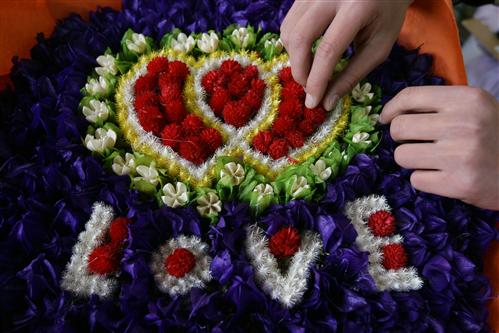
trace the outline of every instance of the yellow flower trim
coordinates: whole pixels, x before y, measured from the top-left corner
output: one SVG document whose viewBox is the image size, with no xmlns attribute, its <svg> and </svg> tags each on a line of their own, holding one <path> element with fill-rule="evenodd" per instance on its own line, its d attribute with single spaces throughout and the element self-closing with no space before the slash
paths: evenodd
<svg viewBox="0 0 499 333">
<path fill-rule="evenodd" d="M 208 60 L 227 56 L 231 58 L 236 55 L 245 56 L 258 67 L 259 73 L 271 72 L 273 68 L 280 63 L 285 64 L 288 60 L 288 56 L 284 54 L 268 62 L 263 62 L 256 52 L 241 51 L 237 52 L 233 51 L 229 52 L 217 51 L 207 56 L 203 56 L 196 60 L 191 56 L 170 49 L 153 52 L 143 56 L 139 60 L 127 73 L 121 76 L 115 93 L 118 123 L 125 138 L 129 143 L 133 150 L 144 154 L 155 160 L 158 166 L 166 170 L 169 176 L 178 178 L 194 187 L 209 187 L 215 177 L 216 163 L 209 167 L 201 179 L 194 177 L 189 170 L 180 164 L 177 159 L 166 158 L 148 144 L 142 141 L 140 136 L 129 122 L 129 111 L 124 100 L 124 89 L 142 67 L 158 56 L 163 56 L 173 60 L 178 60 L 187 64 L 191 70 L 197 71 Z M 337 136 L 343 132 L 348 124 L 351 100 L 346 96 L 343 100 L 343 109 L 341 115 L 334 125 L 334 130 L 323 139 L 295 157 L 290 164 L 301 163 L 311 157 L 318 157 Z M 244 140 L 250 145 L 253 138 L 257 133 L 271 127 L 277 115 L 280 102 L 281 87 L 279 81 L 278 75 L 275 73 L 263 79 L 270 90 L 270 99 L 271 103 L 269 111 L 263 120 L 246 134 Z M 228 134 L 220 124 L 206 117 L 196 103 L 196 92 L 194 88 L 194 75 L 190 72 L 184 84 L 183 101 L 188 111 L 200 117 L 206 126 L 217 129 L 221 133 L 224 144 L 229 140 Z M 252 153 L 239 147 L 224 151 L 224 156 L 242 157 L 244 162 L 253 167 L 257 171 L 272 180 L 287 166 L 275 171 L 268 165 L 253 157 Z"/>
</svg>

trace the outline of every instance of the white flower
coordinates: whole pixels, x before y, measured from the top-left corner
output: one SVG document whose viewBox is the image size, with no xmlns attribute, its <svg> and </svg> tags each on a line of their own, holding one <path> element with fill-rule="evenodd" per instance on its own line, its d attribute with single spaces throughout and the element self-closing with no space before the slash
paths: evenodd
<svg viewBox="0 0 499 333">
<path fill-rule="evenodd" d="M 367 82 L 364 85 L 360 86 L 359 82 L 353 89 L 351 93 L 353 98 L 358 102 L 361 103 L 367 102 L 371 100 L 375 94 L 370 92 L 371 90 L 371 84 Z"/>
<path fill-rule="evenodd" d="M 315 162 L 316 163 L 309 166 L 311 170 L 316 176 L 325 181 L 326 180 L 330 177 L 332 173 L 332 169 L 330 167 L 326 167 L 326 162 L 322 159 L 320 159 Z"/>
<path fill-rule="evenodd" d="M 116 142 L 117 138 L 117 134 L 111 129 L 98 128 L 93 135 L 87 134 L 84 141 L 87 148 L 92 151 L 103 153 L 107 149 L 113 148 Z"/>
<path fill-rule="evenodd" d="M 85 116 L 86 120 L 92 123 L 95 123 L 99 121 L 103 122 L 107 120 L 109 115 L 109 109 L 108 105 L 104 102 L 99 101 L 95 99 L 91 99 L 87 106 L 83 106 L 82 112 Z"/>
<path fill-rule="evenodd" d="M 97 62 L 100 66 L 101 67 L 96 67 L 95 70 L 96 71 L 98 75 L 102 75 L 109 74 L 116 75 L 117 73 L 117 69 L 115 61 L 115 58 L 111 55 L 107 54 L 109 55 L 102 55 L 97 58 Z"/>
<path fill-rule="evenodd" d="M 106 96 L 109 94 L 110 90 L 110 84 L 106 78 L 100 75 L 98 79 L 93 78 L 88 81 L 85 86 L 85 88 L 89 95 L 97 95 Z"/>
<path fill-rule="evenodd" d="M 281 39 L 279 37 L 277 40 L 274 38 L 265 41 L 264 46 L 266 48 L 271 46 L 272 44 L 275 48 L 275 49 L 277 52 L 278 53 L 282 52 L 283 48 L 284 47 Z"/>
<path fill-rule="evenodd" d="M 228 162 L 230 163 L 225 164 L 221 171 L 220 172 L 220 178 L 222 178 L 226 177 L 232 185 L 239 185 L 244 179 L 245 175 L 245 171 L 241 164 L 233 162 Z"/>
<path fill-rule="evenodd" d="M 293 176 L 293 181 L 291 186 L 290 191 L 291 196 L 295 198 L 299 196 L 302 192 L 308 190 L 310 187 L 307 180 L 304 176 L 299 176 L 298 178 L 295 174 L 295 176 Z"/>
<path fill-rule="evenodd" d="M 137 54 L 141 54 L 144 53 L 147 47 L 147 43 L 144 35 L 142 34 L 133 33 L 131 37 L 131 39 L 127 39 L 125 43 L 126 43 L 127 48 L 131 51 Z"/>
<path fill-rule="evenodd" d="M 257 202 L 259 202 L 267 196 L 270 196 L 274 194 L 274 191 L 272 186 L 268 184 L 258 184 L 252 191 L 258 193 L 257 200 Z"/>
<path fill-rule="evenodd" d="M 200 214 L 200 215 L 205 216 L 214 215 L 218 214 L 221 210 L 222 208 L 222 204 L 218 197 L 216 193 L 212 192 L 207 192 L 207 193 L 197 199 L 197 209 Z"/>
<path fill-rule="evenodd" d="M 186 37 L 188 36 L 184 33 L 179 33 L 176 39 L 172 39 L 171 43 L 172 49 L 178 52 L 184 53 L 188 53 L 192 51 L 192 50 L 196 44 L 196 42 L 192 36 Z"/>
<path fill-rule="evenodd" d="M 149 183 L 154 186 L 156 186 L 159 182 L 159 175 L 154 165 L 151 165 L 148 167 L 144 165 L 140 165 L 136 167 L 136 173 L 140 175 L 139 177 L 135 177 L 134 180 L 143 180 Z"/>
<path fill-rule="evenodd" d="M 151 260 L 151 269 L 159 289 L 163 292 L 167 293 L 172 296 L 187 294 L 192 288 L 204 288 L 206 283 L 212 279 L 210 271 L 210 267 L 212 259 L 208 254 L 209 246 L 198 237 L 181 235 L 181 236 L 169 240 L 156 251 L 153 254 Z M 182 276 L 176 276 L 169 271 L 169 267 L 165 263 L 169 257 L 175 253 L 177 249 L 182 249 L 194 257 L 194 265 Z"/>
<path fill-rule="evenodd" d="M 167 183 L 162 189 L 164 194 L 161 198 L 164 203 L 169 207 L 175 208 L 181 206 L 185 205 L 188 201 L 188 195 L 187 186 L 181 182 L 177 182 L 175 186 L 171 183 Z"/>
<path fill-rule="evenodd" d="M 369 140 L 370 135 L 368 133 L 364 132 L 360 132 L 355 134 L 354 135 L 352 138 L 352 142 L 355 143 L 359 143 L 370 144 L 371 142 L 371 140 Z"/>
<path fill-rule="evenodd" d="M 373 126 L 377 124 L 379 120 L 379 114 L 371 114 L 373 115 L 369 115 L 369 118 L 368 116 L 371 125 Z"/>
<path fill-rule="evenodd" d="M 218 47 L 219 40 L 217 34 L 213 32 L 208 33 L 202 33 L 201 38 L 197 41 L 197 45 L 200 50 L 205 53 L 211 53 L 215 51 Z"/>
<path fill-rule="evenodd" d="M 113 160 L 112 168 L 114 172 L 118 175 L 128 175 L 135 167 L 135 162 L 134 155 L 129 153 L 126 153 L 125 158 L 124 160 L 121 155 L 117 155 Z"/>
<path fill-rule="evenodd" d="M 249 44 L 251 40 L 250 39 L 251 37 L 246 27 L 241 27 L 239 28 L 234 30 L 231 35 L 233 38 L 239 42 L 242 48 L 246 48 Z"/>
</svg>

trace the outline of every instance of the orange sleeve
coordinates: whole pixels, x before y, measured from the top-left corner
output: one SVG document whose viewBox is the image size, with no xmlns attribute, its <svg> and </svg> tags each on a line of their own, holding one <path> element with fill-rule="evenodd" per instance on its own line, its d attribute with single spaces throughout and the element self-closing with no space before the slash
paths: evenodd
<svg viewBox="0 0 499 333">
<path fill-rule="evenodd" d="M 419 47 L 421 52 L 432 54 L 434 58 L 433 74 L 445 78 L 450 85 L 466 85 L 467 81 L 458 32 L 451 0 L 416 0 L 412 4 L 408 12 L 398 41 L 404 46 L 411 49 Z M 489 277 L 493 290 L 493 298 L 489 304 L 489 323 L 493 330 L 499 332 L 499 241 L 493 241 L 485 256 L 485 274 Z M 499 228 L 499 221 L 497 227 Z"/>
</svg>

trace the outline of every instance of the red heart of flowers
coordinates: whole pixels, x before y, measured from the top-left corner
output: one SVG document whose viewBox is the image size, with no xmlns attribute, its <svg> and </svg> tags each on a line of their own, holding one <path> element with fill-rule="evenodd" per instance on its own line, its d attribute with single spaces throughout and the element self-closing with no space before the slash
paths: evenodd
<svg viewBox="0 0 499 333">
<path fill-rule="evenodd" d="M 137 79 L 134 89 L 135 93 L 134 106 L 140 123 L 145 131 L 151 132 L 162 139 L 163 144 L 170 147 L 184 158 L 196 164 L 201 164 L 222 145 L 222 136 L 216 129 L 207 127 L 199 117 L 188 113 L 182 99 L 182 92 L 185 81 L 190 71 L 187 65 L 180 61 L 170 61 L 165 57 L 155 57 L 147 66 L 147 73 Z"/>
<path fill-rule="evenodd" d="M 266 85 L 264 81 L 258 78 L 258 68 L 252 64 L 243 68 L 239 62 L 232 60 L 225 60 L 218 69 L 207 72 L 201 80 L 202 87 L 206 90 L 208 103 L 216 116 L 221 119 L 226 123 L 232 125 L 237 128 L 243 127 L 251 120 L 261 107 Z"/>
<path fill-rule="evenodd" d="M 112 221 L 106 235 L 106 242 L 100 246 L 96 247 L 90 254 L 88 258 L 88 267 L 89 271 L 95 274 L 104 275 L 111 274 L 117 272 L 119 268 L 119 264 L 122 254 L 122 247 L 128 235 L 128 225 L 131 221 L 123 216 Z"/>
<path fill-rule="evenodd" d="M 289 67 L 284 67 L 279 74 L 279 79 L 282 87 L 281 98 L 277 117 L 270 130 L 261 131 L 255 136 L 252 143 L 254 148 L 264 154 L 267 154 L 275 160 L 288 155 L 290 148 L 299 148 L 303 146 L 305 142 L 327 118 L 327 112 L 320 106 L 313 109 L 309 109 L 304 106 L 305 92 L 302 86 L 297 83 L 293 78 Z"/>
</svg>

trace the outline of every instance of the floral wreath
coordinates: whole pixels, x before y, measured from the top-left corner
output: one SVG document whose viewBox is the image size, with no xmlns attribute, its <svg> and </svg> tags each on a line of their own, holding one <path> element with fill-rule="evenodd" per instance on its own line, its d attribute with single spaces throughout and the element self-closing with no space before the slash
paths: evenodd
<svg viewBox="0 0 499 333">
<path fill-rule="evenodd" d="M 405 86 L 443 84 L 441 79 L 430 76 L 431 57 L 395 46 L 388 60 L 371 73 L 336 110 L 346 121 L 333 122 L 337 132 L 327 145 L 298 163 L 292 160 L 276 175 L 238 154 L 217 156 L 209 182 L 196 184 L 174 170 L 163 167 L 154 156 L 130 142 L 117 99 L 120 89 L 129 75 L 148 76 L 140 66 L 152 63 L 154 55 L 164 56 L 176 77 L 189 70 L 181 87 L 165 89 L 165 96 L 196 94 L 196 63 L 213 56 L 240 55 L 250 60 L 235 72 L 254 76 L 253 61 L 265 86 L 257 82 L 245 108 L 225 101 L 224 92 L 206 93 L 204 104 L 217 111 L 217 100 L 233 106 L 219 116 L 189 122 L 201 133 L 210 127 L 218 131 L 225 145 L 228 139 L 224 123 L 241 129 L 245 122 L 258 116 L 259 100 L 286 89 L 277 72 L 274 78 L 258 65 L 286 60 L 276 35 L 265 33 L 275 31 L 291 3 L 251 2 L 221 2 L 216 6 L 195 0 L 191 11 L 186 3 L 124 1 L 122 12 L 104 9 L 92 14 L 88 23 L 75 15 L 59 23 L 51 39 L 40 36 L 30 59 L 17 62 L 12 73 L 14 91 L 0 94 L 0 212 L 0 293 L 0 329 L 8 331 L 289 331 L 411 331 L 487 331 L 485 302 L 490 298 L 490 285 L 482 273 L 482 256 L 490 241 L 499 237 L 493 226 L 498 214 L 473 208 L 460 202 L 415 191 L 408 180 L 409 172 L 398 167 L 393 160 L 394 144 L 386 130 L 374 126 L 379 107 Z M 245 141 L 265 155 L 276 136 L 279 140 L 272 151 L 276 160 L 288 155 L 302 141 L 279 130 L 277 135 L 255 135 Z M 144 98 L 148 119 L 140 124 L 152 131 L 162 120 Z M 201 150 L 170 148 L 194 164 L 207 154 Z M 176 131 L 171 129 L 162 137 L 165 122 L 155 137 L 170 145 Z M 201 146 L 219 142 L 217 133 L 210 129 Z M 184 103 L 186 113 L 196 115 L 196 105 Z M 309 112 L 313 119 L 323 119 L 320 112 Z M 236 96 L 241 86 L 229 85 Z M 147 78 L 138 83 L 147 88 Z M 257 130 L 274 131 L 265 126 Z"/>
<path fill-rule="evenodd" d="M 152 39 L 128 29 L 121 41 L 121 52 L 112 55 L 109 49 L 97 59 L 98 65 L 85 86 L 80 108 L 90 124 L 84 141 L 87 148 L 103 158 L 117 175 L 130 175 L 132 187 L 156 197 L 159 203 L 173 208 L 195 202 L 201 215 L 215 220 L 221 208 L 221 201 L 237 199 L 247 202 L 259 214 L 271 204 L 304 198 L 310 200 L 322 196 L 325 181 L 333 178 L 345 168 L 356 154 L 373 150 L 379 139 L 375 128 L 380 108 L 380 91 L 367 82 L 359 85 L 329 114 L 321 107 L 310 109 L 304 107 L 304 90 L 292 79 L 288 60 L 277 34 L 255 32 L 251 26 L 241 27 L 233 25 L 224 30 L 223 36 L 213 32 L 187 35 L 178 29 L 164 35 L 160 42 L 161 51 L 155 51 Z M 344 59 L 337 67 L 338 72 L 346 64 Z"/>
</svg>

